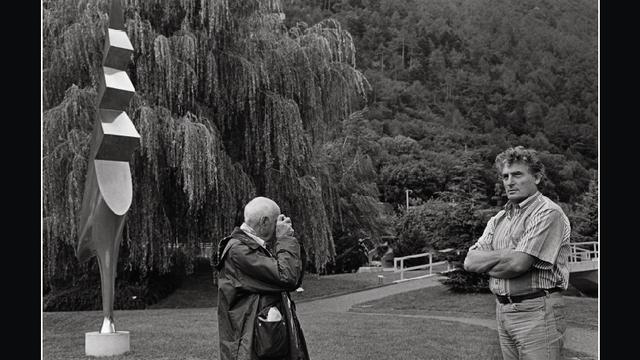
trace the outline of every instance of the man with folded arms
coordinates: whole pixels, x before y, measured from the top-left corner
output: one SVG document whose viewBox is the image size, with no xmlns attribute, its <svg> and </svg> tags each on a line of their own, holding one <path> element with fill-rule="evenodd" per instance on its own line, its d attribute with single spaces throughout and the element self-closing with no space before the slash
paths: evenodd
<svg viewBox="0 0 640 360">
<path fill-rule="evenodd" d="M 566 325 L 563 314 L 564 304 L 561 291 L 567 289 L 569 276 L 568 259 L 569 254 L 570 226 L 568 219 L 560 207 L 538 191 L 538 186 L 544 177 L 544 167 L 534 150 L 520 146 L 506 150 L 496 157 L 495 165 L 502 179 L 508 200 L 503 210 L 490 219 L 481 237 L 468 251 L 464 264 L 465 271 L 489 274 L 490 291 L 496 295 L 496 314 L 500 345 L 504 359 L 560 359 Z"/>
</svg>

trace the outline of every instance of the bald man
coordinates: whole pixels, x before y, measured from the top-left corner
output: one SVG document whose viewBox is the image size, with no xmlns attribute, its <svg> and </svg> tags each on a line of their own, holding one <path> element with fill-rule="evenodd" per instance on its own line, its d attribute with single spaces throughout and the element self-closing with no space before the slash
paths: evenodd
<svg viewBox="0 0 640 360">
<path fill-rule="evenodd" d="M 286 359 L 290 360 L 309 359 L 304 336 L 295 312 L 295 304 L 291 301 L 289 293 L 301 285 L 304 269 L 304 253 L 294 234 L 291 219 L 282 214 L 278 205 L 271 199 L 264 197 L 257 197 L 246 204 L 244 211 L 244 223 L 219 243 L 216 268 L 218 272 L 218 320 L 220 360 Z"/>
</svg>

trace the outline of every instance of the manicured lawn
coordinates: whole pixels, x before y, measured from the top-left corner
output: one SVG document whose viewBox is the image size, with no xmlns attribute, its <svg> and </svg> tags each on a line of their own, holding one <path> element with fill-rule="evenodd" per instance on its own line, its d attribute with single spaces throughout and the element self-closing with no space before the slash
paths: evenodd
<svg viewBox="0 0 640 360">
<path fill-rule="evenodd" d="M 494 359 L 497 349 L 497 343 L 487 342 L 485 329 L 468 325 L 449 322 L 387 317 L 382 318 L 351 314 L 322 313 L 307 315 L 301 318 L 311 357 L 315 360 L 358 359 Z M 217 327 L 214 321 L 213 309 L 174 309 L 166 310 L 116 311 L 117 328 L 131 332 L 131 352 L 126 355 L 108 358 L 113 360 L 136 359 L 218 359 L 217 348 Z M 44 359 L 88 359 L 84 355 L 84 332 L 97 330 L 100 323 L 100 312 L 45 313 Z"/>
<path fill-rule="evenodd" d="M 471 317 L 489 319 L 495 319 L 495 297 L 491 294 L 457 294 L 450 292 L 445 286 L 436 286 L 387 297 L 382 299 L 364 303 L 353 309 L 354 311 L 369 312 L 398 313 L 402 314 L 447 316 L 458 317 Z M 597 300 L 592 298 L 582 298 L 565 296 L 565 312 L 568 326 L 581 327 L 591 329 L 597 329 L 598 306 Z"/>
<path fill-rule="evenodd" d="M 148 309 L 195 308 L 205 308 L 217 306 L 217 288 L 214 283 L 212 273 L 204 273 L 189 276 L 185 279 L 181 286 L 168 296 L 157 303 L 149 306 Z"/>
<path fill-rule="evenodd" d="M 352 312 L 360 313 L 444 316 L 460 318 L 476 318 L 494 321 L 495 317 L 495 297 L 491 294 L 458 294 L 450 292 L 445 286 L 437 286 L 413 291 L 359 304 L 351 309 Z M 565 296 L 565 313 L 568 326 L 594 330 L 598 330 L 598 304 L 597 299 Z M 469 330 L 472 334 L 463 335 L 474 337 L 473 331 L 477 335 L 486 337 L 480 345 L 481 349 L 491 348 L 495 352 L 486 358 L 499 358 L 499 343 L 495 331 L 473 325 Z M 566 359 L 593 359 L 583 353 L 564 348 L 562 353 Z M 452 337 L 458 337 L 458 331 L 464 328 L 464 324 L 454 325 L 455 331 L 447 334 Z M 452 353 L 457 357 L 464 349 L 459 349 Z M 464 342 L 459 343 L 463 348 L 466 346 L 466 336 Z M 447 332 L 447 327 L 441 327 L 440 330 Z M 473 357 L 479 359 L 484 357 Z M 383 315 L 388 317 L 393 315 Z M 428 335 L 433 336 L 432 332 Z"/>
<path fill-rule="evenodd" d="M 291 294 L 293 299 L 299 302 L 317 298 L 352 292 L 382 285 L 389 285 L 400 278 L 400 274 L 391 272 L 367 272 L 363 273 L 351 273 L 319 276 L 312 274 L 306 274 L 302 284 L 303 292 L 294 292 Z M 416 271 L 404 276 L 411 277 L 427 274 L 427 272 L 421 271 Z M 384 277 L 381 279 L 377 278 L 380 274 Z"/>
<path fill-rule="evenodd" d="M 485 327 L 449 321 L 395 316 L 395 314 L 428 315 L 494 319 L 493 295 L 487 294 L 452 294 L 443 286 L 435 286 L 360 304 L 347 313 L 323 312 L 301 314 L 300 318 L 312 360 L 425 359 L 501 359 L 496 331 Z M 218 339 L 215 307 L 216 291 L 211 276 L 199 275 L 189 279 L 171 296 L 155 305 L 156 309 L 121 311 L 115 311 L 116 328 L 131 332 L 131 352 L 123 356 L 107 358 L 116 360 L 143 359 L 218 359 Z M 98 331 L 102 316 L 100 311 L 84 312 L 43 313 L 43 345 L 44 359 L 88 359 L 84 354 L 84 332 Z M 378 273 L 363 273 L 322 276 L 307 275 L 303 284 L 305 291 L 293 294 L 298 303 L 314 298 L 366 288 L 378 285 Z M 593 299 L 566 297 L 568 325 L 597 330 L 597 301 Z M 384 273 L 384 285 L 392 282 L 399 274 Z M 564 355 L 569 359 L 573 357 L 588 358 L 582 354 L 567 350 Z"/>
<path fill-rule="evenodd" d="M 499 343 L 493 330 L 482 327 L 447 321 L 404 318 L 389 316 L 371 316 L 355 313 L 319 313 L 302 315 L 301 320 L 312 360 L 425 359 L 500 359 Z M 131 331 L 131 352 L 123 356 L 108 358 L 117 360 L 142 359 L 218 359 L 217 346 L 217 330 L 213 309 L 163 309 L 155 310 L 117 311 L 116 316 L 118 329 Z M 44 319 L 44 359 L 56 360 L 69 359 L 88 359 L 84 355 L 84 332 L 97 330 L 100 323 L 100 312 L 78 312 L 74 313 L 46 313 Z M 578 353 L 567 351 L 566 356 L 582 356 Z"/>
<path fill-rule="evenodd" d="M 305 274 L 302 286 L 304 291 L 291 293 L 292 298 L 297 302 L 360 290 L 381 285 L 379 275 L 383 275 L 382 284 L 387 285 L 400 278 L 400 274 L 391 272 L 371 272 L 369 273 L 351 273 L 320 276 L 313 274 Z M 217 307 L 217 289 L 211 273 L 204 273 L 187 277 L 180 288 L 166 298 L 148 307 L 150 309 L 193 308 Z M 413 277 L 428 274 L 423 271 L 413 271 L 405 274 L 405 277 Z"/>
<path fill-rule="evenodd" d="M 160 360 L 191 359 L 217 359 L 217 323 L 215 322 L 214 309 L 172 309 L 115 311 L 116 330 L 130 331 L 131 341 L 131 352 L 123 356 L 111 357 L 106 359 L 156 359 Z M 77 359 L 90 359 L 84 355 L 84 332 L 98 331 L 102 320 L 101 312 L 97 311 L 93 312 L 60 312 L 43 314 L 44 333 L 43 338 L 43 347 L 44 359 L 48 360 Z"/>
<path fill-rule="evenodd" d="M 343 314 L 315 314 L 305 317 L 301 320 L 309 346 L 311 359 L 332 360 L 354 359 L 358 360 L 381 359 L 415 360 L 422 359 L 500 359 L 498 341 L 488 341 L 490 331 L 486 328 L 446 321 L 403 318 L 388 316 L 379 317 L 353 313 Z"/>
</svg>

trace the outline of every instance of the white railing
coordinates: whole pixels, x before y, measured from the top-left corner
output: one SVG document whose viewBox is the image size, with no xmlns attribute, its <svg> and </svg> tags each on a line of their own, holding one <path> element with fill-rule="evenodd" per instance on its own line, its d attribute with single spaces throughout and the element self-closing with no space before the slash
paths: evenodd
<svg viewBox="0 0 640 360">
<path fill-rule="evenodd" d="M 570 246 L 569 263 L 575 262 L 594 261 L 599 261 L 599 242 L 595 241 L 591 242 L 571 243 Z"/>
<path fill-rule="evenodd" d="M 400 272 L 400 280 L 396 281 L 402 281 L 421 278 L 433 275 L 433 267 L 435 266 L 446 265 L 446 269 L 450 271 L 450 265 L 448 261 L 432 262 L 433 258 L 432 253 L 423 253 L 421 254 L 410 255 L 402 257 L 394 258 L 394 272 Z M 408 259 L 421 258 L 423 257 L 428 258 L 428 263 L 415 266 L 407 267 L 404 266 L 404 261 Z M 423 269 L 428 269 L 429 273 L 425 275 L 420 276 L 407 279 L 404 278 L 404 272 L 414 270 L 421 270 Z"/>
<path fill-rule="evenodd" d="M 213 251 L 213 243 L 209 243 L 201 242 L 199 245 L 201 251 L 199 256 L 209 259 L 212 257 Z"/>
<path fill-rule="evenodd" d="M 599 242 L 583 242 L 579 243 L 570 243 L 569 268 L 571 273 L 584 272 L 598 270 L 599 266 Z"/>
<path fill-rule="evenodd" d="M 210 242 L 199 242 L 198 247 L 200 250 L 198 257 L 203 257 L 209 259 L 212 257 L 214 249 L 214 244 Z M 180 243 L 176 242 L 177 243 L 169 243 L 168 246 L 169 249 L 179 249 L 186 245 L 182 244 L 184 243 Z"/>
</svg>

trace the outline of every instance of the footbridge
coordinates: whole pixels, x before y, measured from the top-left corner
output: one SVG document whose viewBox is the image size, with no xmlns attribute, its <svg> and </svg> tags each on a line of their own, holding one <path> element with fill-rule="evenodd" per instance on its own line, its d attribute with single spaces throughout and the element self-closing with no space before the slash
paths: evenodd
<svg viewBox="0 0 640 360">
<path fill-rule="evenodd" d="M 597 296 L 598 291 L 599 253 L 599 241 L 587 242 L 571 243 L 571 249 L 569 257 L 569 264 L 570 272 L 569 283 L 580 291 L 591 296 Z"/>
</svg>

